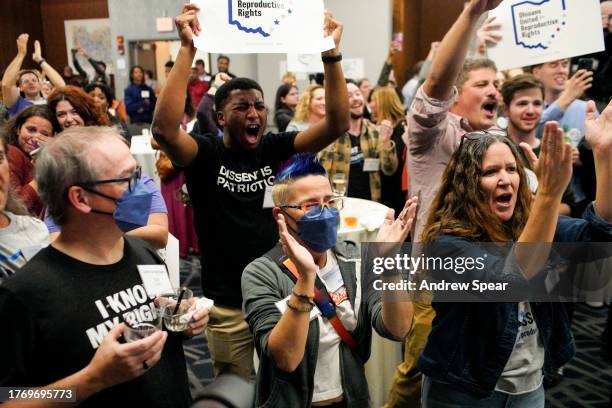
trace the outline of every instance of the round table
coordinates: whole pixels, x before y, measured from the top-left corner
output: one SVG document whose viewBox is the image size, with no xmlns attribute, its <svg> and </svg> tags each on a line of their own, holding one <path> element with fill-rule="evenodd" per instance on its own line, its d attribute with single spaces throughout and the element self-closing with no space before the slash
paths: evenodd
<svg viewBox="0 0 612 408">
<path fill-rule="evenodd" d="M 383 222 L 389 208 L 377 202 L 357 198 L 345 197 L 343 207 L 340 213 L 341 222 L 338 232 L 339 239 L 353 241 L 358 243 L 363 242 L 374 242 L 377 232 Z M 355 225 L 350 225 L 352 220 Z"/>
</svg>

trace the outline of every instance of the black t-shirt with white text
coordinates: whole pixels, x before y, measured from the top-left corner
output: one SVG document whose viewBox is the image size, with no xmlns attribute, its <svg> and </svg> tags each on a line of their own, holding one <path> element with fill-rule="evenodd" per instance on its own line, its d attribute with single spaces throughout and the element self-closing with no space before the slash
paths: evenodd
<svg viewBox="0 0 612 408">
<path fill-rule="evenodd" d="M 89 364 L 103 339 L 109 331 L 123 320 L 135 322 L 148 313 L 153 299 L 147 295 L 136 266 L 157 264 L 161 261 L 142 240 L 127 237 L 125 241 L 123 258 L 113 265 L 91 265 L 73 258 L 50 246 L 42 250 L 17 273 L 0 285 L 0 325 L 4 333 L 0 338 L 0 386 L 7 387 L 40 386 L 52 383 L 79 371 Z M 181 333 L 169 333 L 160 360 L 140 377 L 106 389 L 92 396 L 78 406 L 82 407 L 139 406 L 166 408 L 188 407 L 191 401 Z"/>
<path fill-rule="evenodd" d="M 355 136 L 348 134 L 351 141 L 351 145 L 350 168 L 349 175 L 347 196 L 362 199 L 371 200 L 370 180 L 369 173 L 363 171 L 364 163 L 364 156 L 360 144 L 360 136 Z"/>
<path fill-rule="evenodd" d="M 258 147 L 252 151 L 226 148 L 221 137 L 209 135 L 192 135 L 198 144 L 198 155 L 184 170 L 189 194 L 194 210 L 196 231 L 200 243 L 203 293 L 221 306 L 242 308 L 241 277 L 244 268 L 252 261 L 265 253 L 278 242 L 278 230 L 270 209 L 262 209 L 266 187 L 272 185 L 280 166 L 295 153 L 294 141 L 298 131 L 277 134 L 270 133 L 264 136 Z"/>
</svg>

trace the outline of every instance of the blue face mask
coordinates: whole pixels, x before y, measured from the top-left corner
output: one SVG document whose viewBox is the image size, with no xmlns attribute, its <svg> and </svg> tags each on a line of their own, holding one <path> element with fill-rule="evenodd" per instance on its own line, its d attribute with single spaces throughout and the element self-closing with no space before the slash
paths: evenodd
<svg viewBox="0 0 612 408">
<path fill-rule="evenodd" d="M 112 197 L 91 189 L 86 190 L 103 197 L 114 201 L 117 206 L 113 213 L 105 212 L 93 209 L 92 212 L 102 214 L 111 215 L 120 229 L 126 233 L 132 230 L 145 226 L 147 223 L 149 216 L 153 194 L 145 184 L 141 177 L 130 193 L 129 189 L 125 191 L 122 197 L 118 199 Z"/>
<path fill-rule="evenodd" d="M 296 221 L 299 229 L 298 235 L 309 248 L 316 252 L 322 253 L 335 246 L 337 242 L 337 231 L 339 220 L 339 212 L 337 208 L 332 208 L 325 207 L 322 209 L 318 207 L 311 210 L 300 219 Z M 312 213 L 320 212 L 319 216 L 312 216 Z"/>
</svg>

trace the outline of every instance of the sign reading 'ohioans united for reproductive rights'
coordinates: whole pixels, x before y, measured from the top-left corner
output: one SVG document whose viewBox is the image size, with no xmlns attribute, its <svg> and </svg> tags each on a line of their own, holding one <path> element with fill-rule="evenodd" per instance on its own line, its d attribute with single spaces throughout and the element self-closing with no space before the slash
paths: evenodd
<svg viewBox="0 0 612 408">
<path fill-rule="evenodd" d="M 602 51 L 605 47 L 601 22 L 599 0 L 505 0 L 489 14 L 495 16 L 501 23 L 502 40 L 488 51 L 489 57 L 495 61 L 500 70 L 530 65 Z"/>
<path fill-rule="evenodd" d="M 200 7 L 199 19 L 202 30 L 200 35 L 193 41 L 197 48 L 207 52 L 226 53 L 316 53 L 333 48 L 334 44 L 331 37 L 324 38 L 323 28 L 324 18 L 324 9 L 323 0 L 194 0 L 190 1 Z"/>
</svg>

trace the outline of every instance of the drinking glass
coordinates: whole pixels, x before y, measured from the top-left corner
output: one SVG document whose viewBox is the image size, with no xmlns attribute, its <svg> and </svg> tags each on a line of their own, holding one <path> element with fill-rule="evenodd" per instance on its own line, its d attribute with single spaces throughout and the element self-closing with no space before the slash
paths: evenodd
<svg viewBox="0 0 612 408">
<path fill-rule="evenodd" d="M 173 332 L 181 332 L 187 329 L 193 313 L 197 298 L 193 297 L 193 292 L 189 289 L 185 288 L 185 292 L 182 297 L 179 305 L 177 309 L 177 303 L 182 289 L 178 289 L 172 293 L 163 295 L 157 301 L 162 308 L 163 323 L 166 329 Z"/>
<path fill-rule="evenodd" d="M 342 197 L 346 195 L 347 185 L 347 180 L 346 173 L 338 172 L 333 175 L 332 180 L 332 189 L 334 194 L 338 196 L 342 196 Z"/>
</svg>

